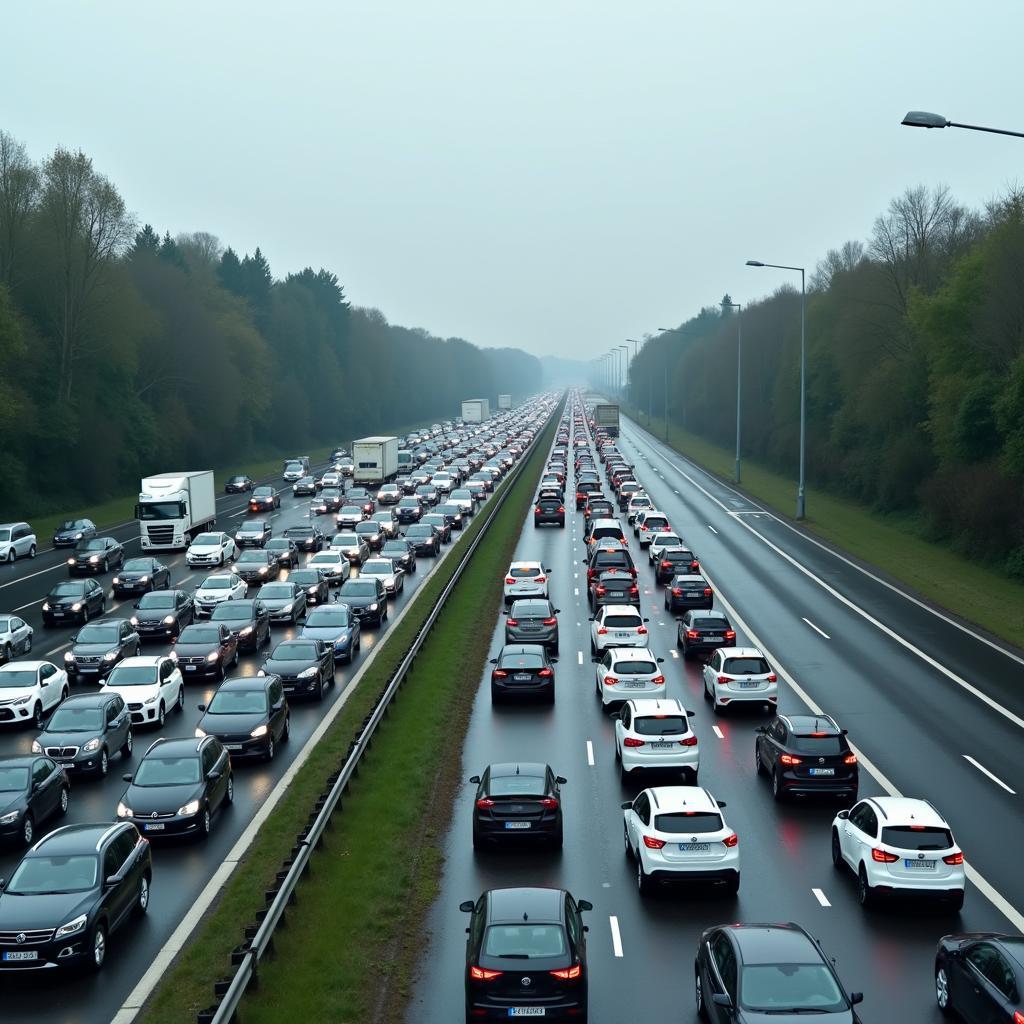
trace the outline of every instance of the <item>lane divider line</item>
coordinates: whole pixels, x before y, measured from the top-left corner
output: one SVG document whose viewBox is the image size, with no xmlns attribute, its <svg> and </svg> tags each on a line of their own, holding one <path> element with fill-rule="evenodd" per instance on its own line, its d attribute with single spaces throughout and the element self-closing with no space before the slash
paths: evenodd
<svg viewBox="0 0 1024 1024">
<path fill-rule="evenodd" d="M 827 898 L 822 889 L 818 888 L 812 888 L 812 894 L 814 895 L 821 907 L 831 907 L 831 903 Z"/>
<path fill-rule="evenodd" d="M 593 744 L 591 740 L 587 740 L 586 743 L 588 765 L 593 767 L 595 764 L 595 760 Z"/>
<path fill-rule="evenodd" d="M 710 524 L 707 524 L 708 529 L 715 534 L 718 535 L 718 531 Z"/>
<path fill-rule="evenodd" d="M 609 918 L 614 956 L 621 959 L 624 955 L 617 916 L 610 916 Z"/>
<path fill-rule="evenodd" d="M 582 665 L 583 663 L 583 653 L 582 651 L 578 651 L 578 664 Z"/>
<path fill-rule="evenodd" d="M 803 616 L 802 619 L 806 624 L 820 635 L 828 641 L 832 638 L 822 630 L 810 620 Z"/>
<path fill-rule="evenodd" d="M 990 771 L 986 768 L 970 755 L 964 754 L 963 756 L 969 763 L 1011 795 L 1016 795 L 1015 791 L 1006 784 Z"/>
<path fill-rule="evenodd" d="M 714 733 L 720 740 L 724 740 L 725 738 L 724 734 L 721 729 L 717 724 L 712 727 Z"/>
</svg>

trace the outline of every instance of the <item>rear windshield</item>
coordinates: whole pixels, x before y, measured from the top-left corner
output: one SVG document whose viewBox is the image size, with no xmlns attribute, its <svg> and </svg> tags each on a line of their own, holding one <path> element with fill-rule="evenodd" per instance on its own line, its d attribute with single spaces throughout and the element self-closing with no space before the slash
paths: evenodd
<svg viewBox="0 0 1024 1024">
<path fill-rule="evenodd" d="M 604 622 L 605 627 L 626 628 L 636 628 L 642 624 L 642 618 L 637 615 L 623 615 L 609 615 L 605 617 Z"/>
<path fill-rule="evenodd" d="M 901 849 L 919 851 L 936 851 L 949 849 L 954 845 L 950 831 L 940 827 L 918 826 L 905 826 L 901 827 L 882 827 L 881 842 Z"/>
<path fill-rule="evenodd" d="M 512 618 L 519 617 L 527 618 L 532 617 L 548 617 L 549 613 L 549 607 L 546 602 L 532 601 L 518 601 L 513 604 L 510 615 Z"/>
<path fill-rule="evenodd" d="M 524 924 L 495 925 L 488 928 L 484 940 L 482 951 L 485 956 L 513 958 L 517 960 L 562 956 L 566 950 L 565 938 L 561 926 L 552 924 Z"/>
<path fill-rule="evenodd" d="M 632 728 L 638 734 L 648 736 L 660 736 L 679 735 L 688 733 L 687 719 L 677 715 L 665 715 L 663 716 L 648 716 L 635 718 Z"/>
<path fill-rule="evenodd" d="M 624 536 L 620 526 L 602 526 L 595 528 L 592 532 L 591 536 L 596 539 L 608 537 L 616 537 L 624 539 Z"/>
<path fill-rule="evenodd" d="M 805 734 L 792 736 L 790 744 L 793 749 L 801 753 L 823 755 L 837 755 L 844 752 L 845 746 L 840 735 L 832 734 L 821 736 L 810 736 Z"/>
<path fill-rule="evenodd" d="M 662 553 L 663 559 L 676 563 L 684 562 L 689 563 L 695 560 L 693 553 L 687 550 L 667 550 Z"/>
<path fill-rule="evenodd" d="M 654 819 L 654 826 L 657 831 L 673 834 L 703 834 L 717 832 L 723 828 L 722 818 L 717 812 L 679 812 L 656 815 Z"/>
<path fill-rule="evenodd" d="M 759 657 L 735 657 L 726 659 L 723 668 L 724 672 L 734 675 L 756 675 L 769 673 L 770 669 L 766 660 Z"/>
<path fill-rule="evenodd" d="M 538 654 L 525 653 L 525 654 L 504 655 L 501 659 L 500 664 L 502 668 L 515 669 L 539 669 L 543 667 L 543 658 Z"/>
<path fill-rule="evenodd" d="M 644 520 L 643 525 L 649 527 L 660 527 L 668 524 L 667 518 L 662 516 L 647 516 Z"/>
<path fill-rule="evenodd" d="M 595 556 L 591 566 L 599 568 L 610 566 L 625 568 L 632 568 L 632 558 L 624 551 L 616 551 L 612 552 L 598 552 Z"/>
<path fill-rule="evenodd" d="M 546 791 L 545 779 L 541 777 L 522 775 L 512 775 L 508 776 L 491 777 L 488 786 L 488 791 L 491 796 L 515 795 L 520 796 L 543 796 Z"/>
<path fill-rule="evenodd" d="M 693 622 L 694 626 L 705 629 L 723 631 L 730 628 L 729 623 L 724 618 L 710 617 L 705 617 L 694 617 Z"/>
<path fill-rule="evenodd" d="M 518 568 L 512 567 L 509 572 L 509 575 L 514 578 L 531 578 L 539 574 L 540 570 L 536 568 Z"/>
<path fill-rule="evenodd" d="M 657 667 L 656 663 L 648 660 L 627 660 L 623 659 L 615 662 L 613 670 L 617 675 L 650 674 L 655 672 Z"/>
</svg>

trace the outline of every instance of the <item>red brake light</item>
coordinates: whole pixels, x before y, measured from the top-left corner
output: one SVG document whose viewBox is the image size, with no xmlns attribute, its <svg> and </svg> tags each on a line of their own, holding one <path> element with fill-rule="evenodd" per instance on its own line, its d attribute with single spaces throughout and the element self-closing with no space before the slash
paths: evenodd
<svg viewBox="0 0 1024 1024">
<path fill-rule="evenodd" d="M 541 800 L 540 803 L 543 808 L 551 810 L 558 808 L 558 799 L 548 797 Z"/>
<path fill-rule="evenodd" d="M 553 616 L 543 620 L 543 624 L 549 626 L 557 625 L 557 618 Z"/>
<path fill-rule="evenodd" d="M 954 854 L 948 855 L 943 857 L 944 863 L 951 865 L 962 865 L 964 861 L 964 857 L 962 851 Z"/>
<path fill-rule="evenodd" d="M 660 675 L 653 677 L 652 682 L 655 685 L 664 685 L 665 681 L 665 675 Z"/>
<path fill-rule="evenodd" d="M 640 528 L 642 532 L 648 532 L 649 530 L 648 526 L 644 525 Z"/>
<path fill-rule="evenodd" d="M 704 596 L 712 596 L 712 592 L 711 588 L 705 588 L 703 594 L 704 592 Z"/>
<path fill-rule="evenodd" d="M 665 845 L 665 841 L 652 836 L 648 836 L 644 835 L 643 839 L 645 846 L 651 849 L 662 849 Z"/>
<path fill-rule="evenodd" d="M 624 746 L 634 748 L 644 746 L 646 741 L 632 737 L 626 737 L 624 740 Z"/>
<path fill-rule="evenodd" d="M 735 630 L 730 629 L 726 630 L 724 635 L 727 640 L 735 640 L 736 636 Z"/>
<path fill-rule="evenodd" d="M 543 678 L 549 678 L 553 676 L 553 671 L 549 668 L 544 668 L 539 671 L 538 675 Z"/>
<path fill-rule="evenodd" d="M 777 682 L 777 675 L 774 673 L 770 673 L 767 678 L 769 682 Z"/>
<path fill-rule="evenodd" d="M 844 764 L 853 765 L 858 763 L 856 755 L 851 753 L 844 757 Z"/>
<path fill-rule="evenodd" d="M 494 801 L 489 798 L 481 798 L 476 801 L 476 807 L 479 809 L 488 809 L 494 806 Z"/>
<path fill-rule="evenodd" d="M 661 567 L 666 569 L 671 567 L 672 564 L 670 560 L 664 559 L 661 562 Z"/>
<path fill-rule="evenodd" d="M 724 845 L 728 848 L 735 848 L 738 844 L 738 834 L 733 833 L 723 839 Z"/>
<path fill-rule="evenodd" d="M 608 632 L 607 628 L 602 626 L 603 627 L 599 627 L 598 631 L 598 635 L 604 635 Z"/>
<path fill-rule="evenodd" d="M 884 850 L 877 848 L 872 848 L 872 857 L 874 861 L 881 863 L 892 863 L 898 861 L 899 857 L 895 854 L 890 853 Z"/>
<path fill-rule="evenodd" d="M 474 965 L 470 967 L 470 976 L 472 980 L 490 981 L 501 976 L 504 972 L 486 969 Z"/>
<path fill-rule="evenodd" d="M 1015 1011 L 1011 1024 L 1024 1024 L 1024 1012 L 1020 1011 Z"/>
<path fill-rule="evenodd" d="M 542 510 L 539 506 L 535 508 L 535 515 L 540 515 L 542 511 Z"/>
<path fill-rule="evenodd" d="M 682 596 L 682 592 L 681 588 L 674 588 L 673 587 L 672 592 L 674 596 Z"/>
<path fill-rule="evenodd" d="M 573 980 L 579 978 L 582 973 L 582 965 L 574 965 L 568 968 L 555 970 L 548 972 L 555 977 L 564 980 Z"/>
<path fill-rule="evenodd" d="M 518 626 L 519 623 L 518 620 L 512 619 L 511 618 L 507 620 L 507 625 L 512 626 Z"/>
<path fill-rule="evenodd" d="M 781 754 L 780 759 L 781 763 L 785 765 L 792 766 L 798 765 L 802 763 L 802 759 L 788 754 Z"/>
<path fill-rule="evenodd" d="M 563 513 L 564 515 L 565 510 L 564 506 L 559 506 L 558 511 L 559 513 Z"/>
<path fill-rule="evenodd" d="M 690 563 L 690 568 L 695 570 L 699 568 L 699 562 L 695 560 Z"/>
<path fill-rule="evenodd" d="M 599 596 L 603 596 L 606 592 L 606 588 L 602 585 L 599 584 L 596 588 L 596 594 Z"/>
<path fill-rule="evenodd" d="M 619 681 L 617 677 L 611 676 L 605 676 L 603 680 L 605 686 L 612 686 L 616 685 Z"/>
<path fill-rule="evenodd" d="M 731 682 L 731 677 L 722 675 L 718 675 L 716 679 L 717 685 L 724 685 Z"/>
<path fill-rule="evenodd" d="M 698 745 L 698 740 L 695 735 L 691 735 L 679 740 L 679 744 L 681 745 L 690 747 Z"/>
<path fill-rule="evenodd" d="M 695 629 L 689 629 L 685 632 L 688 639 L 699 639 L 699 631 Z"/>
<path fill-rule="evenodd" d="M 639 593 L 637 585 L 632 585 L 630 589 L 630 594 L 637 594 Z"/>
<path fill-rule="evenodd" d="M 641 624 L 637 629 L 637 633 L 641 635 L 647 635 L 648 631 L 647 627 Z"/>
<path fill-rule="evenodd" d="M 507 584 L 513 584 L 516 582 L 516 578 L 509 576 L 505 578 L 506 585 Z"/>
<path fill-rule="evenodd" d="M 501 669 L 495 669 L 493 672 L 493 676 L 499 678 L 506 678 L 508 674 L 507 672 Z"/>
</svg>

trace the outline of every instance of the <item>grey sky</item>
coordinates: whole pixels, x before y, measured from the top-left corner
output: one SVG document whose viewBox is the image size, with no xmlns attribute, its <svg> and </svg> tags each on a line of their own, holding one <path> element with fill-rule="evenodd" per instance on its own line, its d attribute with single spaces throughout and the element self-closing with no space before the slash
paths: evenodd
<svg viewBox="0 0 1024 1024">
<path fill-rule="evenodd" d="M 953 119 L 1024 130 L 1019 50 L 1024 14 L 1021 0 L 857 2 L 689 2 L 374 0 L 359 2 L 31 2 L 5 5 L 0 120 L 38 159 L 59 143 L 84 149 L 121 189 L 131 209 L 162 231 L 209 230 L 240 251 L 261 246 L 277 276 L 311 263 L 337 272 L 354 304 L 380 307 L 392 321 L 489 344 L 582 358 L 686 316 L 727 292 L 744 301 L 773 290 L 783 276 L 742 267 L 745 258 L 812 266 L 828 247 L 867 234 L 874 216 L 906 185 L 945 182 L 959 199 L 974 206 L 1021 178 L 1024 141 L 953 130 L 927 132 L 898 126 L 907 108 L 933 109 Z"/>
</svg>

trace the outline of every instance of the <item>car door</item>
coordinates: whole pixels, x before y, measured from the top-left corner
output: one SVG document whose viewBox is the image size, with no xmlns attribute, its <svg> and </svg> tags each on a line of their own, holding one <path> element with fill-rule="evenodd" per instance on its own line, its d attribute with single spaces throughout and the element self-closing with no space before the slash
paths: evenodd
<svg viewBox="0 0 1024 1024">
<path fill-rule="evenodd" d="M 722 662 L 720 652 L 714 651 L 711 656 L 705 663 L 702 670 L 706 690 L 713 693 L 716 682 L 716 678 L 720 670 Z"/>
<path fill-rule="evenodd" d="M 138 889 L 138 873 L 135 855 L 136 851 L 136 836 L 133 828 L 128 828 L 120 831 L 114 836 L 109 849 L 120 880 L 116 887 L 115 898 L 116 916 L 111 915 L 111 921 L 123 922 L 135 905 Z"/>
<path fill-rule="evenodd" d="M 764 735 L 762 747 L 763 761 L 771 772 L 777 763 L 781 747 L 785 744 L 787 731 L 784 724 L 781 720 L 777 719 L 768 726 Z M 713 657 L 721 658 L 720 652 L 716 651 Z"/>
<path fill-rule="evenodd" d="M 710 997 L 706 996 L 705 1001 L 711 1020 L 717 1022 L 731 1021 L 733 1017 L 733 1009 L 715 1004 L 713 997 L 715 993 L 728 995 L 734 1007 L 736 1003 L 738 971 L 736 957 L 731 942 L 723 932 L 716 932 L 709 942 L 709 980 L 711 984 L 710 990 L 706 989 Z"/>
<path fill-rule="evenodd" d="M 632 712 L 629 704 L 627 703 L 622 707 L 618 717 L 615 720 L 614 727 L 615 733 L 616 749 L 621 753 L 625 733 L 629 729 L 632 717 Z"/>
<path fill-rule="evenodd" d="M 627 828 L 630 838 L 631 847 L 636 851 L 639 846 L 643 827 L 650 825 L 650 801 L 646 791 L 637 796 L 629 813 Z"/>
<path fill-rule="evenodd" d="M 34 823 L 40 823 L 49 816 L 55 808 L 59 794 L 59 789 L 51 784 L 51 777 L 59 777 L 54 763 L 46 758 L 38 758 L 32 763 L 28 803 Z"/>
<path fill-rule="evenodd" d="M 179 592 L 176 598 L 176 614 L 180 628 L 190 624 L 194 618 L 193 601 L 185 592 Z"/>
<path fill-rule="evenodd" d="M 100 612 L 104 602 L 104 589 L 94 580 L 86 580 L 86 587 L 87 601 L 93 605 L 96 612 Z"/>
<path fill-rule="evenodd" d="M 160 695 L 166 709 L 170 710 L 177 701 L 179 685 L 175 678 L 174 663 L 169 659 L 161 659 L 158 665 L 158 679 L 160 691 Z"/>
<path fill-rule="evenodd" d="M 44 663 L 39 669 L 37 678 L 40 689 L 41 701 L 44 711 L 52 708 L 61 702 L 61 688 L 59 684 L 58 670 L 51 663 Z"/>
<path fill-rule="evenodd" d="M 12 650 L 23 653 L 27 652 L 31 635 L 31 629 L 25 621 L 13 615 L 10 620 L 10 626 L 12 637 Z"/>
<path fill-rule="evenodd" d="M 119 632 L 119 639 L 122 657 L 132 653 L 137 654 L 140 647 L 140 639 L 138 634 L 128 620 L 124 620 L 120 623 Z"/>
<path fill-rule="evenodd" d="M 114 695 L 110 702 L 106 706 L 105 711 L 107 727 L 107 739 L 108 747 L 112 750 L 118 750 L 125 744 L 130 727 L 130 715 L 122 698 L 118 695 Z"/>
<path fill-rule="evenodd" d="M 271 731 L 277 741 L 282 739 L 286 723 L 288 712 L 288 707 L 281 680 L 274 679 L 269 683 L 270 725 Z"/>
<path fill-rule="evenodd" d="M 229 774 L 229 753 L 217 740 L 213 740 L 204 747 L 203 755 L 204 773 L 209 780 L 211 807 L 220 807 L 226 793 Z M 219 776 L 214 779 L 210 778 L 211 773 L 215 773 Z M 209 762 L 210 768 L 206 767 Z"/>
<path fill-rule="evenodd" d="M 841 844 L 845 858 L 854 870 L 858 870 L 860 862 L 867 858 L 868 850 L 878 833 L 878 822 L 876 813 L 867 801 L 863 801 L 854 807 L 841 830 Z"/>
<path fill-rule="evenodd" d="M 1012 970 L 993 943 L 983 941 L 973 944 L 963 955 L 959 980 L 963 982 L 952 987 L 955 1008 L 962 1019 L 973 1024 L 1002 1024 L 1012 1020 L 1015 1007 L 1009 1001 L 1009 997 L 1015 994 L 1016 987 Z"/>
</svg>

